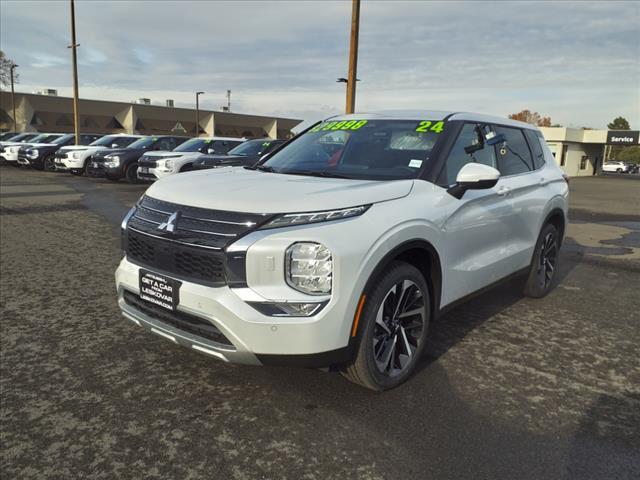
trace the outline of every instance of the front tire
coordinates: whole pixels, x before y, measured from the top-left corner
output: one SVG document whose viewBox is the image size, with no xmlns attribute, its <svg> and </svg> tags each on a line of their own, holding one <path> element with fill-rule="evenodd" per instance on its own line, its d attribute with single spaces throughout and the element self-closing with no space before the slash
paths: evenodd
<svg viewBox="0 0 640 480">
<path fill-rule="evenodd" d="M 128 166 L 125 172 L 125 177 L 127 182 L 131 184 L 135 184 L 139 183 L 139 178 L 138 180 L 137 173 L 138 165 L 139 164 L 135 163 Z"/>
<path fill-rule="evenodd" d="M 529 272 L 523 293 L 527 296 L 534 298 L 539 298 L 543 297 L 549 293 L 553 286 L 557 270 L 558 262 L 558 256 L 560 245 L 559 233 L 556 227 L 551 224 L 546 224 L 541 231 L 535 247 L 534 253 Z"/>
<path fill-rule="evenodd" d="M 372 390 L 381 391 L 393 388 L 407 380 L 412 374 L 425 347 L 430 317 L 431 307 L 429 292 L 425 278 L 417 268 L 405 262 L 394 262 L 376 280 L 372 291 L 367 295 L 359 323 L 359 344 L 354 362 L 343 371 L 344 376 L 355 383 Z"/>
<path fill-rule="evenodd" d="M 43 161 L 43 165 L 42 169 L 45 171 L 50 172 L 55 172 L 56 170 L 55 162 L 54 160 L 54 156 L 50 155 L 52 156 L 47 156 Z"/>
</svg>

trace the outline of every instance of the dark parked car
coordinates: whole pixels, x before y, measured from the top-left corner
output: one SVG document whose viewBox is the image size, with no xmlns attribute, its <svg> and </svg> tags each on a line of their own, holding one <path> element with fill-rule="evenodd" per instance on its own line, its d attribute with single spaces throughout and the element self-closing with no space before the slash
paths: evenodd
<svg viewBox="0 0 640 480">
<path fill-rule="evenodd" d="M 25 166 L 29 166 L 39 170 L 56 171 L 55 160 L 55 153 L 62 147 L 75 144 L 75 134 L 64 134 L 47 143 L 31 143 L 20 148 L 18 152 L 18 164 Z M 79 145 L 87 145 L 95 141 L 103 136 L 102 134 L 81 134 Z"/>
<path fill-rule="evenodd" d="M 196 159 L 193 164 L 193 169 L 205 169 L 216 168 L 226 166 L 252 166 L 264 155 L 268 153 L 278 146 L 285 142 L 282 140 L 259 139 L 245 141 L 231 150 L 225 155 L 210 154 L 201 156 Z"/>
<path fill-rule="evenodd" d="M 105 177 L 112 181 L 117 181 L 123 177 L 130 183 L 137 183 L 138 179 L 137 176 L 138 162 L 140 158 L 145 152 L 154 151 L 170 151 L 190 138 L 189 137 L 175 136 L 150 136 L 141 138 L 125 148 L 117 149 L 107 149 L 96 152 L 92 159 L 91 165 L 87 172 L 90 176 L 97 177 Z"/>
</svg>

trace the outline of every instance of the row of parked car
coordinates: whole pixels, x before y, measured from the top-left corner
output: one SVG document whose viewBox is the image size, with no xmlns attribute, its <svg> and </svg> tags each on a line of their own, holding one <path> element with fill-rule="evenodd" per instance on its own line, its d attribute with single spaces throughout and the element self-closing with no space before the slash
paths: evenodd
<svg viewBox="0 0 640 480">
<path fill-rule="evenodd" d="M 76 146 L 74 134 L 48 133 L 8 133 L 0 135 L 0 158 L 9 164 L 49 171 L 64 171 L 72 174 L 106 178 L 112 181 L 123 179 L 131 183 L 142 181 L 153 181 L 166 176 L 191 170 L 214 168 L 224 166 L 252 166 L 263 156 L 284 141 L 266 138 L 250 140 L 226 137 L 193 138 L 171 135 L 148 136 L 121 134 L 104 135 L 84 133 L 80 135 L 80 142 Z"/>
</svg>

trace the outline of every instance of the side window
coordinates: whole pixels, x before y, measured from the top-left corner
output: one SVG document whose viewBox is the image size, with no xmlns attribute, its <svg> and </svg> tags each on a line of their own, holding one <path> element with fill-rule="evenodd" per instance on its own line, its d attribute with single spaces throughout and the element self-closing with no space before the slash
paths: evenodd
<svg viewBox="0 0 640 480">
<path fill-rule="evenodd" d="M 169 137 L 169 139 L 172 143 L 172 145 L 171 150 L 172 150 L 183 143 L 188 140 L 188 138 L 180 137 Z"/>
<path fill-rule="evenodd" d="M 544 158 L 544 154 L 541 142 L 544 142 L 544 139 L 540 137 L 537 133 L 532 130 L 525 130 L 525 135 L 530 147 L 533 154 L 533 161 L 534 169 L 538 169 L 542 167 L 545 162 Z"/>
<path fill-rule="evenodd" d="M 162 138 L 155 142 L 155 143 L 152 148 L 153 150 L 160 151 L 171 150 L 170 145 L 167 138 Z"/>
<path fill-rule="evenodd" d="M 498 146 L 498 168 L 503 176 L 507 176 L 517 174 L 524 173 L 532 170 L 533 160 L 522 130 L 515 128 L 495 126 L 495 130 L 497 134 L 503 134 L 506 140 L 504 144 Z"/>
<path fill-rule="evenodd" d="M 484 135 L 487 129 L 477 124 L 466 123 L 463 127 L 457 138 L 447 159 L 443 170 L 440 175 L 438 183 L 442 184 L 451 185 L 455 184 L 458 173 L 462 167 L 468 163 L 481 163 L 496 168 L 496 157 L 494 148 L 484 144 Z"/>
</svg>

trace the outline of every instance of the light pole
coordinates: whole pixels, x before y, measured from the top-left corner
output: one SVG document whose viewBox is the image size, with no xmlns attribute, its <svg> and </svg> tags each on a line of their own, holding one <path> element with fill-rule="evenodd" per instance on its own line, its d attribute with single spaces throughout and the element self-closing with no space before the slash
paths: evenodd
<svg viewBox="0 0 640 480">
<path fill-rule="evenodd" d="M 16 113 L 15 103 L 14 80 L 14 72 L 15 68 L 19 66 L 19 65 L 12 63 L 10 67 L 11 90 L 11 94 L 13 114 L 13 131 L 17 133 L 17 124 Z"/>
<path fill-rule="evenodd" d="M 346 113 L 353 113 L 353 107 L 350 112 L 349 109 L 349 81 L 347 78 L 341 77 L 336 80 L 337 83 L 344 83 L 346 87 L 347 91 L 347 104 Z M 360 81 L 360 79 L 356 78 L 355 81 Z M 353 97 L 355 100 L 355 92 L 353 93 L 354 97 Z"/>
<path fill-rule="evenodd" d="M 199 97 L 200 95 L 206 93 L 202 91 L 198 91 L 197 93 L 196 91 L 196 115 L 195 136 L 199 137 L 200 126 L 199 123 Z"/>
<path fill-rule="evenodd" d="M 80 44 L 76 43 L 75 14 L 74 0 L 70 0 L 71 30 L 72 43 L 67 47 L 72 49 L 73 79 L 73 89 L 74 95 L 73 100 L 74 124 L 75 144 L 80 145 L 78 114 L 78 83 L 77 60 L 77 48 Z"/>
<path fill-rule="evenodd" d="M 356 86 L 358 47 L 359 24 L 360 8 L 360 0 L 352 0 L 352 12 L 351 31 L 350 44 L 349 69 L 347 83 L 346 110 L 346 114 L 354 113 L 355 108 Z"/>
</svg>

